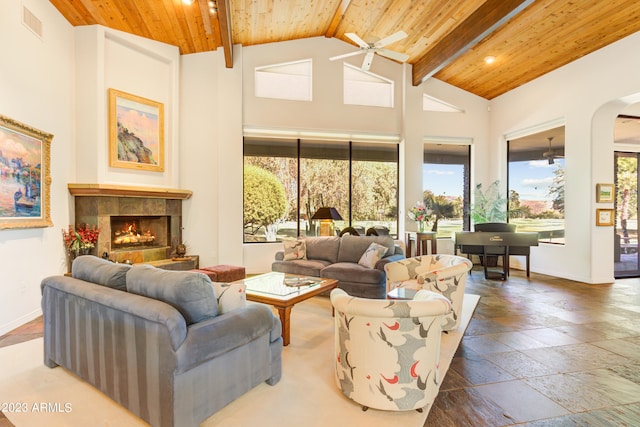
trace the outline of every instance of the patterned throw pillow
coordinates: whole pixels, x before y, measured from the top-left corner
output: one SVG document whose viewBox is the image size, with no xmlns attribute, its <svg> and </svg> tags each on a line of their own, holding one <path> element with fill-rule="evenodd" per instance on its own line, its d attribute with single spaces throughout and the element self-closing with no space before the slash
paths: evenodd
<svg viewBox="0 0 640 427">
<path fill-rule="evenodd" d="M 374 242 L 369 245 L 369 246 L 363 254 L 358 262 L 358 264 L 362 265 L 369 268 L 374 268 L 377 262 L 384 256 L 388 249 L 388 248 L 384 246 Z"/>
<path fill-rule="evenodd" d="M 233 283 L 213 282 L 213 286 L 218 304 L 218 313 L 223 314 L 238 308 L 242 308 L 246 306 L 246 285 L 239 283 Z"/>
<path fill-rule="evenodd" d="M 284 261 L 292 260 L 301 259 L 306 259 L 306 244 L 304 240 L 283 240 L 284 248 Z"/>
</svg>

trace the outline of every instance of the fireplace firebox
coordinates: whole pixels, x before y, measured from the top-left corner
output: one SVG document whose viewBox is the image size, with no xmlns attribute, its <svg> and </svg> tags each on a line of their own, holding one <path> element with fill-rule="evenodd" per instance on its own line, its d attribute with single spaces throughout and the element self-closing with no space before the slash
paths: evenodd
<svg viewBox="0 0 640 427">
<path fill-rule="evenodd" d="M 168 216 L 157 217 L 137 216 L 110 216 L 111 232 L 111 244 L 112 250 L 150 248 L 162 246 L 166 246 L 171 240 L 168 230 Z"/>
</svg>

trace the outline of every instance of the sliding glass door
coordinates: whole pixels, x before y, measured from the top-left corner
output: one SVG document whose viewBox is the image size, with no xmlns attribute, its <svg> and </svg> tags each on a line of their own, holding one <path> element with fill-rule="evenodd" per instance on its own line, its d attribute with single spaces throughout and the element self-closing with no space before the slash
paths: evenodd
<svg viewBox="0 0 640 427">
<path fill-rule="evenodd" d="M 615 214 L 616 222 L 614 230 L 614 260 L 615 264 L 614 273 L 616 278 L 640 276 L 640 253 L 638 249 L 638 183 L 639 179 L 638 168 L 640 153 L 615 152 L 615 187 L 616 191 L 615 204 Z"/>
</svg>

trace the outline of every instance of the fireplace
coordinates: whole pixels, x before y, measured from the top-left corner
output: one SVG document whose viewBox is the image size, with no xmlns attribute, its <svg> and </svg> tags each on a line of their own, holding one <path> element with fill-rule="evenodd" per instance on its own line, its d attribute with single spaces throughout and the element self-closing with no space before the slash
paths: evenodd
<svg viewBox="0 0 640 427">
<path fill-rule="evenodd" d="M 182 201 L 190 196 L 192 192 L 185 190 L 149 189 L 134 187 L 112 186 L 93 184 L 69 184 L 69 192 L 75 196 L 75 224 L 85 223 L 99 226 L 100 232 L 94 255 L 101 256 L 106 255 L 111 261 L 136 263 L 158 261 L 171 258 L 177 245 L 182 242 Z"/>
</svg>

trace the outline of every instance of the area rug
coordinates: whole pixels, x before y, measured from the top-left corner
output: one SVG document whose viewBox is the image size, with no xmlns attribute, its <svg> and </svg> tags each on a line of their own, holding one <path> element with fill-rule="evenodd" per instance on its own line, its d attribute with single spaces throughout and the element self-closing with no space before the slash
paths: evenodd
<svg viewBox="0 0 640 427">
<path fill-rule="evenodd" d="M 300 426 L 311 427 L 333 425 L 366 426 L 391 426 L 422 427 L 428 415 L 427 411 L 390 412 L 370 409 L 364 413 L 359 405 L 343 396 L 337 387 L 333 375 L 333 322 L 329 297 L 318 296 L 297 305 L 292 309 L 291 344 L 283 349 L 283 377 L 275 387 L 262 383 L 203 422 L 202 427 L 228 427 L 246 426 L 277 427 Z M 62 368 L 49 369 L 43 365 L 43 342 L 40 338 L 0 349 L 0 402 L 13 404 L 12 411 L 4 411 L 5 415 L 17 427 L 46 426 L 143 426 L 147 424 L 88 384 Z M 466 294 L 464 302 L 460 328 L 443 335 L 441 347 L 441 372 L 444 377 L 479 300 L 479 296 Z"/>
</svg>

